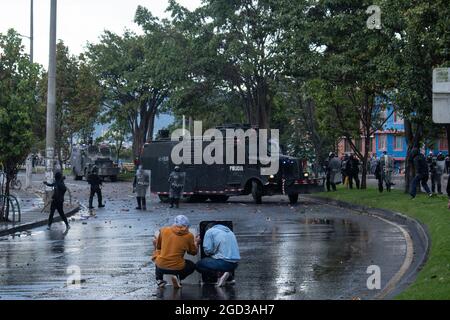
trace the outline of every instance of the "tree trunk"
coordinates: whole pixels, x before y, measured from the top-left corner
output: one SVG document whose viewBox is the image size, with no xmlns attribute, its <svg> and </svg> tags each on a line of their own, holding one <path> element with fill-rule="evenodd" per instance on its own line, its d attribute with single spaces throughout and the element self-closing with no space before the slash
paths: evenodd
<svg viewBox="0 0 450 320">
<path fill-rule="evenodd" d="M 143 129 L 139 127 L 138 129 L 137 127 L 133 135 L 133 153 L 134 157 L 139 159 L 140 157 L 141 150 L 144 142 L 144 134 Z"/>
<path fill-rule="evenodd" d="M 405 136 L 407 140 L 408 146 L 407 155 L 405 161 L 405 193 L 409 193 L 409 188 L 411 181 L 415 174 L 415 169 L 412 164 L 410 157 L 412 149 L 416 148 L 420 148 L 420 141 L 422 140 L 423 130 L 423 125 L 419 123 L 414 133 L 413 124 L 410 120 L 405 119 L 404 124 L 405 122 Z"/>
<path fill-rule="evenodd" d="M 117 153 L 116 162 L 119 163 L 120 157 L 120 153 L 122 148 L 123 142 L 123 141 L 122 139 L 116 147 Z"/>
</svg>

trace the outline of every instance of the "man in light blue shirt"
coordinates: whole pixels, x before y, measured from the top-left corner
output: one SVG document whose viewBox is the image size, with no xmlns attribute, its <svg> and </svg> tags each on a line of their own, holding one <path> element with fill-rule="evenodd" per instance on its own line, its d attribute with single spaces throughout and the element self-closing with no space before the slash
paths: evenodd
<svg viewBox="0 0 450 320">
<path fill-rule="evenodd" d="M 229 228 L 223 225 L 210 223 L 206 228 L 206 232 L 203 241 L 203 250 L 207 256 L 199 261 L 196 266 L 197 271 L 201 273 L 204 282 L 208 282 L 212 279 L 219 277 L 217 284 L 217 286 L 223 286 L 228 280 L 228 282 L 232 281 L 231 277 L 231 273 L 236 269 L 241 258 L 239 253 L 239 249 L 235 235 Z"/>
</svg>

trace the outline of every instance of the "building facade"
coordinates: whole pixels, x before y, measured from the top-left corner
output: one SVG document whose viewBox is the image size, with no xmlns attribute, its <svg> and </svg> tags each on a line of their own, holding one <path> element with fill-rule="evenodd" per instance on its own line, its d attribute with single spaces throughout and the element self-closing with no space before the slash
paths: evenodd
<svg viewBox="0 0 450 320">
<path fill-rule="evenodd" d="M 375 108 L 380 110 L 382 119 L 387 119 L 381 130 L 377 131 L 371 138 L 370 146 L 368 151 L 370 156 L 374 155 L 378 158 L 382 156 L 384 151 L 385 151 L 394 158 L 397 173 L 401 173 L 404 169 L 408 146 L 405 135 L 404 119 L 395 111 L 394 106 L 391 102 L 386 102 L 377 97 L 376 102 L 379 107 L 383 103 L 386 108 Z M 427 154 L 431 151 L 436 155 L 441 151 L 444 155 L 448 155 L 448 146 L 446 136 L 444 135 L 436 141 L 432 150 L 425 148 L 421 150 Z M 338 144 L 338 154 L 341 156 L 348 154 L 353 153 L 350 144 L 344 137 Z M 359 150 L 363 153 L 365 153 L 363 139 L 358 139 L 354 142 Z"/>
</svg>

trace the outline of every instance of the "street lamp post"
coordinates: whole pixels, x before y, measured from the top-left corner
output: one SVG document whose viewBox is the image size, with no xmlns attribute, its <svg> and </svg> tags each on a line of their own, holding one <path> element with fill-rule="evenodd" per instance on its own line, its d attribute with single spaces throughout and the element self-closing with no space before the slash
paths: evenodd
<svg viewBox="0 0 450 320">
<path fill-rule="evenodd" d="M 34 4 L 34 0 L 30 0 L 30 35 L 29 37 L 21 35 L 24 37 L 28 38 L 30 41 L 30 61 L 32 65 L 34 62 Z M 25 188 L 27 189 L 31 188 L 32 184 L 32 154 L 29 154 L 26 161 L 26 184 Z"/>
<path fill-rule="evenodd" d="M 49 57 L 48 76 L 47 114 L 46 133 L 46 173 L 45 178 L 47 182 L 52 182 L 53 179 L 55 148 L 55 125 L 56 103 L 56 40 L 57 18 L 57 0 L 51 0 L 50 29 Z"/>
<path fill-rule="evenodd" d="M 34 61 L 34 19 L 34 0 L 29 0 L 31 1 L 30 4 L 30 60 L 32 64 Z"/>
</svg>

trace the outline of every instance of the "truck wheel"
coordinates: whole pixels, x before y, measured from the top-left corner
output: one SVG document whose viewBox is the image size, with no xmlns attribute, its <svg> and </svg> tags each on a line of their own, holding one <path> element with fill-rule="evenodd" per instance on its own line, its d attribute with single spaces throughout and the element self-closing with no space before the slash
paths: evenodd
<svg viewBox="0 0 450 320">
<path fill-rule="evenodd" d="M 297 194 L 291 194 L 289 195 L 288 195 L 290 203 L 291 204 L 293 205 L 298 203 L 298 201 L 299 195 Z"/>
<path fill-rule="evenodd" d="M 158 195 L 159 198 L 162 203 L 168 203 L 169 201 L 169 196 L 165 195 Z"/>
<path fill-rule="evenodd" d="M 210 198 L 211 202 L 216 203 L 224 203 L 228 201 L 229 197 L 230 196 L 222 195 L 216 195 L 214 196 L 209 196 L 209 200 Z"/>
<path fill-rule="evenodd" d="M 252 195 L 254 200 L 256 204 L 261 204 L 262 202 L 262 186 L 256 181 L 252 181 Z"/>
<path fill-rule="evenodd" d="M 192 195 L 186 198 L 187 202 L 194 203 L 202 203 L 207 201 L 208 197 L 203 195 Z"/>
</svg>

